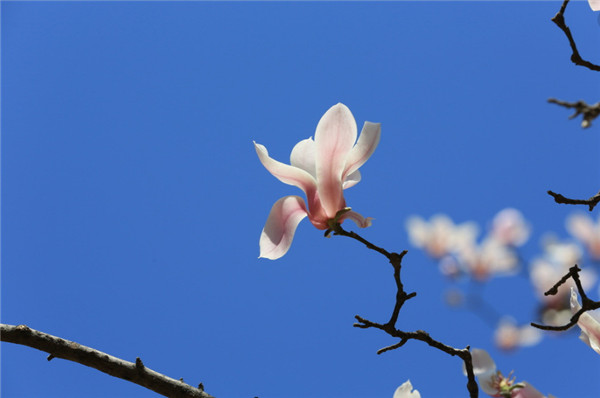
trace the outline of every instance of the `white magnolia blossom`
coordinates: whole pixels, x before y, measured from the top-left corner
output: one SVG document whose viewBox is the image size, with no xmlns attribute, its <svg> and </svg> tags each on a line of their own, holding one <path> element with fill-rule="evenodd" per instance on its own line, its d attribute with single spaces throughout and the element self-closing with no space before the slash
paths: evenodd
<svg viewBox="0 0 600 398">
<path fill-rule="evenodd" d="M 412 384 L 411 384 L 410 380 L 408 380 L 405 382 L 397 388 L 393 396 L 393 398 L 421 398 L 421 396 L 418 390 L 413 390 Z"/>
<path fill-rule="evenodd" d="M 590 6 L 593 11 L 600 11 L 600 0 L 588 0 Z"/>
<path fill-rule="evenodd" d="M 595 223 L 593 218 L 587 214 L 583 213 L 577 213 L 579 214 L 574 214 L 568 217 L 566 221 L 566 227 L 570 234 L 583 243 L 591 258 L 596 260 L 600 260 L 600 215 Z"/>
<path fill-rule="evenodd" d="M 511 350 L 519 347 L 530 346 L 534 345 L 540 342 L 542 338 L 542 333 L 539 329 L 532 327 L 529 323 L 522 326 L 517 326 L 516 321 L 510 317 L 503 317 L 499 323 L 494 335 L 494 340 L 497 347 L 504 350 Z"/>
<path fill-rule="evenodd" d="M 475 240 L 478 233 L 478 229 L 476 224 L 471 222 L 455 225 L 451 219 L 445 215 L 439 214 L 431 217 L 429 222 L 418 216 L 411 216 L 408 220 L 406 224 L 411 244 L 426 251 L 431 256 L 437 259 L 441 258 L 453 252 Z"/>
<path fill-rule="evenodd" d="M 495 239 L 503 244 L 517 247 L 523 245 L 528 239 L 530 235 L 531 229 L 529 225 L 525 220 L 521 212 L 513 208 L 506 208 L 498 213 L 494 218 L 492 223 L 491 234 Z"/>
</svg>

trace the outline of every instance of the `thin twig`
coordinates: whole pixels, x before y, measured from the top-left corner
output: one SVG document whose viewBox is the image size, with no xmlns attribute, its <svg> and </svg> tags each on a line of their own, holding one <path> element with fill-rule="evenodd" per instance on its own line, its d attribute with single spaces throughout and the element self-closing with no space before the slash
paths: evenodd
<svg viewBox="0 0 600 398">
<path fill-rule="evenodd" d="M 553 326 L 531 323 L 532 326 L 543 330 L 558 331 L 565 331 L 577 324 L 577 322 L 582 314 L 588 311 L 600 308 L 600 301 L 597 302 L 590 299 L 585 292 L 579 277 L 579 273 L 581 270 L 576 264 L 570 268 L 568 273 L 563 276 L 560 280 L 544 293 L 545 296 L 558 294 L 558 288 L 572 278 L 576 285 L 580 297 L 582 301 L 582 307 L 578 312 L 574 313 L 567 324 L 559 326 Z"/>
<path fill-rule="evenodd" d="M 588 199 L 571 199 L 564 196 L 558 193 L 551 191 L 546 192 L 553 197 L 556 203 L 563 204 L 582 205 L 586 205 L 589 207 L 589 211 L 592 211 L 596 205 L 600 202 L 600 191 L 593 196 Z"/>
<path fill-rule="evenodd" d="M 576 102 L 568 102 L 560 100 L 553 98 L 548 99 L 548 103 L 553 103 L 564 107 L 570 109 L 574 109 L 575 113 L 568 117 L 572 119 L 576 117 L 581 114 L 583 118 L 581 125 L 582 128 L 588 128 L 592 125 L 592 121 L 596 119 L 600 114 L 600 102 L 590 105 L 585 102 L 581 100 Z"/>
<path fill-rule="evenodd" d="M 577 49 L 577 47 L 569 28 L 565 23 L 564 14 L 569 0 L 565 0 L 562 5 L 559 11 L 552 19 L 552 20 L 565 34 L 569 42 L 570 46 L 572 50 L 571 60 L 574 64 L 586 67 L 591 70 L 596 71 L 600 71 L 600 66 L 594 64 L 588 61 L 582 59 Z"/>
<path fill-rule="evenodd" d="M 469 346 L 463 349 L 457 349 L 449 346 L 434 339 L 426 332 L 422 330 L 418 330 L 413 332 L 406 332 L 396 329 L 396 325 L 400 310 L 406 301 L 416 296 L 416 292 L 406 293 L 403 286 L 400 273 L 402 260 L 407 252 L 406 250 L 400 253 L 390 252 L 373 244 L 354 232 L 345 230 L 337 223 L 332 230 L 334 234 L 349 237 L 362 243 L 368 248 L 384 255 L 389 261 L 394 269 L 394 279 L 397 287 L 396 300 L 392 314 L 388 322 L 382 324 L 370 321 L 357 315 L 355 317 L 358 322 L 352 326 L 364 329 L 371 328 L 375 328 L 385 332 L 392 337 L 399 338 L 400 341 L 392 345 L 380 349 L 376 352 L 379 354 L 402 347 L 408 340 L 419 340 L 452 356 L 457 356 L 462 359 L 465 365 L 468 379 L 467 386 L 470 398 L 477 398 L 479 390 L 473 370 L 472 359 Z"/>
<path fill-rule="evenodd" d="M 139 357 L 134 364 L 89 347 L 29 328 L 25 325 L 15 325 L 0 324 L 0 333 L 1 341 L 27 346 L 49 353 L 48 360 L 55 358 L 61 358 L 94 368 L 109 375 L 126 380 L 144 387 L 164 396 L 172 398 L 211 398 L 213 397 L 204 391 L 201 382 L 198 389 L 178 380 L 173 379 L 146 367 Z"/>
</svg>

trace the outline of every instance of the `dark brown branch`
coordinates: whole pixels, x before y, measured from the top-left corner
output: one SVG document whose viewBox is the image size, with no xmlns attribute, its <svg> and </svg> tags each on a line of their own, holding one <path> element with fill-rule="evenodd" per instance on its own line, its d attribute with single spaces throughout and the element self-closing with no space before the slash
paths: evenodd
<svg viewBox="0 0 600 398">
<path fill-rule="evenodd" d="M 202 384 L 197 388 L 166 376 L 146 367 L 140 358 L 136 358 L 136 362 L 134 363 L 123 360 L 86 346 L 32 329 L 24 325 L 13 326 L 15 325 L 0 324 L 0 333 L 1 341 L 28 346 L 49 353 L 48 360 L 55 358 L 60 358 L 79 363 L 86 366 L 94 368 L 100 371 L 145 387 L 159 394 L 172 398 L 212 398 L 212 396 L 203 391 Z"/>
<path fill-rule="evenodd" d="M 579 276 L 579 272 L 582 270 L 576 265 L 570 268 L 568 273 L 563 276 L 560 280 L 547 291 L 543 295 L 556 295 L 558 292 L 558 288 L 572 278 L 576 285 L 580 297 L 582 301 L 582 306 L 580 310 L 573 314 L 570 320 L 567 324 L 559 326 L 551 326 L 538 324 L 532 322 L 531 325 L 542 330 L 561 331 L 567 330 L 577 324 L 577 322 L 582 314 L 588 311 L 600 308 L 600 301 L 597 302 L 590 299 L 585 292 L 582 285 Z"/>
<path fill-rule="evenodd" d="M 401 264 L 403 257 L 407 254 L 406 250 L 399 254 L 394 252 L 391 253 L 382 248 L 375 245 L 363 238 L 354 232 L 345 230 L 337 223 L 332 230 L 334 234 L 349 237 L 362 243 L 368 248 L 384 255 L 390 262 L 394 270 L 394 278 L 397 289 L 395 306 L 388 322 L 384 324 L 376 323 L 363 318 L 357 315 L 355 317 L 359 323 L 355 323 L 354 327 L 366 329 L 369 328 L 374 328 L 382 330 L 391 336 L 401 340 L 397 343 L 380 349 L 376 352 L 379 354 L 402 347 L 408 340 L 419 340 L 452 356 L 457 356 L 462 359 L 465 365 L 468 379 L 467 386 L 468 391 L 471 398 L 477 398 L 479 390 L 473 370 L 472 359 L 469 346 L 463 349 L 456 349 L 440 342 L 432 338 L 427 332 L 420 330 L 413 332 L 406 332 L 396 329 L 396 325 L 400 310 L 406 301 L 416 296 L 416 292 L 406 293 L 403 285 L 401 281 Z"/>
<path fill-rule="evenodd" d="M 600 191 L 593 196 L 588 199 L 573 199 L 567 198 L 560 194 L 556 193 L 552 191 L 547 191 L 547 193 L 553 197 L 556 203 L 563 204 L 582 205 L 586 205 L 589 207 L 589 211 L 592 211 L 596 205 L 600 202 Z"/>
<path fill-rule="evenodd" d="M 589 128 L 591 125 L 593 120 L 600 116 L 600 102 L 590 105 L 585 102 L 581 100 L 576 102 L 568 102 L 552 98 L 548 99 L 548 103 L 553 103 L 564 107 L 570 109 L 574 109 L 575 113 L 568 117 L 572 119 L 582 114 L 583 119 L 581 125 L 582 128 Z"/>
<path fill-rule="evenodd" d="M 582 59 L 579 53 L 569 27 L 565 24 L 564 14 L 569 0 L 565 0 L 562 5 L 559 11 L 552 19 L 552 20 L 565 34 L 569 42 L 570 46 L 572 50 L 571 60 L 574 64 L 586 67 L 591 70 L 596 71 L 600 71 L 600 66 L 594 64 L 588 61 Z"/>
</svg>

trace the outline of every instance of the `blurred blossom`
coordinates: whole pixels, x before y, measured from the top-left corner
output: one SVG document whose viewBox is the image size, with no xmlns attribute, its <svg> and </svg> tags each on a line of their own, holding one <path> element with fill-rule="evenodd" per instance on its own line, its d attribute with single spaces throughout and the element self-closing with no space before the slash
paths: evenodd
<svg viewBox="0 0 600 398">
<path fill-rule="evenodd" d="M 463 294 L 460 290 L 456 289 L 450 289 L 445 292 L 444 297 L 446 304 L 450 306 L 451 307 L 458 307 L 463 305 L 465 299 Z"/>
<path fill-rule="evenodd" d="M 515 320 L 509 317 L 501 318 L 501 320 L 494 334 L 494 340 L 497 347 L 503 350 L 507 351 L 515 349 L 519 347 L 535 345 L 541 341 L 542 336 L 542 332 L 528 324 L 521 326 L 517 326 Z"/>
<path fill-rule="evenodd" d="M 477 376 L 480 388 L 487 394 L 493 397 L 528 398 L 544 398 L 544 395 L 538 391 L 532 386 L 526 382 L 515 383 L 516 378 L 512 376 L 512 371 L 507 377 L 503 376 L 501 372 L 496 369 L 496 364 L 490 356 L 485 350 L 473 348 L 471 352 L 473 362 L 474 374 Z M 467 374 L 465 365 L 463 363 L 463 374 Z"/>
<path fill-rule="evenodd" d="M 397 388 L 393 396 L 393 398 L 421 398 L 421 396 L 418 390 L 413 390 L 412 384 L 411 384 L 410 380 L 407 380 L 407 381 Z"/>
<path fill-rule="evenodd" d="M 484 281 L 493 275 L 510 275 L 518 272 L 519 260 L 515 252 L 505 245 L 493 238 L 487 238 L 478 245 L 474 243 L 470 245 L 462 247 L 457 255 L 461 264 L 464 266 L 466 272 L 470 274 L 475 280 Z"/>
<path fill-rule="evenodd" d="M 566 324 L 569 322 L 572 315 L 570 309 L 562 309 L 558 310 L 553 308 L 547 308 L 543 310 L 541 318 L 543 324 L 551 326 L 561 326 Z"/>
<path fill-rule="evenodd" d="M 590 312 L 584 312 L 579 318 L 577 323 L 581 330 L 580 339 L 593 349 L 596 353 L 600 354 L 600 320 Z M 571 297 L 570 301 L 571 311 L 573 314 L 579 311 L 581 307 L 578 301 L 578 296 L 575 289 L 571 288 Z"/>
<path fill-rule="evenodd" d="M 593 11 L 600 11 L 600 0 L 588 0 L 590 6 Z"/>
<path fill-rule="evenodd" d="M 454 279 L 458 278 L 462 273 L 461 267 L 459 263 L 455 257 L 450 255 L 446 255 L 439 262 L 439 269 L 442 274 L 447 277 Z"/>
<path fill-rule="evenodd" d="M 505 245 L 517 247 L 523 245 L 529 238 L 531 229 L 529 225 L 525 220 L 522 214 L 517 210 L 510 207 L 499 212 L 494 218 L 492 223 L 491 236 L 501 243 Z"/>
<path fill-rule="evenodd" d="M 475 240 L 478 233 L 478 229 L 476 224 L 471 222 L 455 225 L 451 219 L 445 215 L 433 215 L 429 222 L 418 216 L 413 216 L 409 218 L 406 224 L 411 244 L 426 251 L 432 258 L 439 259 L 451 253 L 458 248 Z"/>
<path fill-rule="evenodd" d="M 596 261 L 600 261 L 600 214 L 595 224 L 593 219 L 590 215 L 583 213 L 577 213 L 579 214 L 574 214 L 568 217 L 566 221 L 566 227 L 570 234 L 583 243 L 591 258 Z"/>
<path fill-rule="evenodd" d="M 538 297 L 544 304 L 547 308 L 553 308 L 558 310 L 568 308 L 568 298 L 570 294 L 570 288 L 574 286 L 574 281 L 570 279 L 560 286 L 556 295 L 551 295 L 545 296 L 544 293 L 560 280 L 563 276 L 569 272 L 569 268 L 574 265 L 580 263 L 582 252 L 576 244 L 568 242 L 558 242 L 554 238 L 548 237 L 544 241 L 544 247 L 545 251 L 542 257 L 535 259 L 532 263 L 530 269 L 530 278 Z M 597 276 L 593 269 L 585 268 L 579 274 L 584 289 L 590 288 L 595 283 Z"/>
</svg>

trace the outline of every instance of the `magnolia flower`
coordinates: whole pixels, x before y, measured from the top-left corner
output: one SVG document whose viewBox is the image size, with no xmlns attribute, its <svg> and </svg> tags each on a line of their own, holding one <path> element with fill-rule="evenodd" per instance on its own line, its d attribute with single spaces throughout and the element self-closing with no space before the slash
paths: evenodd
<svg viewBox="0 0 600 398">
<path fill-rule="evenodd" d="M 418 390 L 413 390 L 412 384 L 411 384 L 410 380 L 407 380 L 407 381 L 397 388 L 393 396 L 393 398 L 421 398 L 421 396 Z"/>
<path fill-rule="evenodd" d="M 496 369 L 496 364 L 490 356 L 485 350 L 473 348 L 471 351 L 474 373 L 477 377 L 481 388 L 484 392 L 493 397 L 528 398 L 546 398 L 530 384 L 524 382 L 515 383 L 515 377 L 511 378 L 512 372 L 507 377 L 503 376 L 501 372 Z M 463 374 L 467 374 L 465 365 L 463 363 Z M 549 394 L 548 398 L 552 397 Z"/>
<path fill-rule="evenodd" d="M 300 141 L 293 149 L 290 156 L 290 166 L 270 158 L 264 146 L 254 143 L 259 159 L 266 169 L 282 182 L 302 189 L 306 195 L 307 203 L 299 196 L 287 196 L 280 199 L 273 205 L 260 238 L 260 257 L 275 259 L 282 257 L 290 248 L 297 226 L 306 216 L 316 228 L 323 230 L 330 228 L 336 223 L 340 223 L 347 219 L 351 219 L 361 228 L 371 226 L 371 218 L 366 218 L 346 207 L 343 190 L 357 184 L 361 178 L 359 169 L 373 153 L 379 142 L 380 136 L 380 123 L 365 122 L 357 142 L 357 127 L 353 115 L 345 105 L 338 103 L 327 111 L 320 120 L 317 126 L 314 140 L 310 138 Z"/>
<path fill-rule="evenodd" d="M 577 322 L 578 325 L 582 331 L 579 338 L 583 341 L 600 355 L 600 321 L 588 312 L 584 312 L 579 318 Z M 573 314 L 579 311 L 581 307 L 578 301 L 578 295 L 572 287 L 571 289 L 571 297 L 570 301 L 571 311 Z"/>
<path fill-rule="evenodd" d="M 600 216 L 595 224 L 594 221 L 588 214 L 573 214 L 567 218 L 566 225 L 568 231 L 576 238 L 584 244 L 589 253 L 590 257 L 596 260 L 600 260 Z"/>
<path fill-rule="evenodd" d="M 542 334 L 540 330 L 533 327 L 529 324 L 526 324 L 522 326 L 517 326 L 515 320 L 509 317 L 503 317 L 500 321 L 498 326 L 494 334 L 494 340 L 498 348 L 506 351 L 525 346 L 531 346 L 539 343 L 542 337 Z"/>
<path fill-rule="evenodd" d="M 530 228 L 522 215 L 518 210 L 512 208 L 508 208 L 499 212 L 494 218 L 492 224 L 491 235 L 497 240 L 503 244 L 511 246 L 521 246 L 528 240 L 530 233 Z"/>
<path fill-rule="evenodd" d="M 431 216 L 429 222 L 418 216 L 412 216 L 407 220 L 406 225 L 410 242 L 415 246 L 423 249 L 433 258 L 439 259 L 464 246 L 473 243 L 478 233 L 477 225 L 472 222 L 467 222 L 456 226 L 448 216 L 441 214 Z"/>
<path fill-rule="evenodd" d="M 512 275 L 518 271 L 519 264 L 519 260 L 515 252 L 508 247 L 492 237 L 488 237 L 478 245 L 474 244 L 463 247 L 458 253 L 459 262 L 464 266 L 467 273 L 477 280 L 484 281 L 488 278 L 495 275 Z"/>
<path fill-rule="evenodd" d="M 600 11 L 600 0 L 588 0 L 590 6 L 593 11 Z"/>
</svg>

